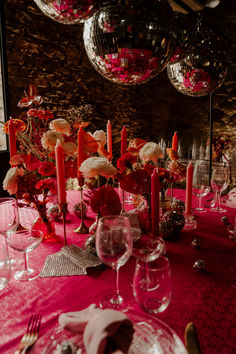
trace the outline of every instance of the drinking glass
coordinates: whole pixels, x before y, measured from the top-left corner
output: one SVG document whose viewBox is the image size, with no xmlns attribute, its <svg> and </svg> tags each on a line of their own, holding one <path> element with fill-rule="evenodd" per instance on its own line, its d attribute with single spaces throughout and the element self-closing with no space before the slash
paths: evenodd
<svg viewBox="0 0 236 354">
<path fill-rule="evenodd" d="M 111 266 L 116 273 L 116 289 L 115 294 L 106 296 L 101 300 L 100 305 L 103 308 L 112 308 L 118 310 L 120 310 L 126 307 L 124 299 L 120 294 L 119 285 L 119 268 L 127 262 L 132 253 L 132 239 L 130 227 L 130 223 L 128 218 L 123 216 L 106 216 L 99 219 L 98 226 L 96 232 L 96 247 L 97 253 L 99 257 L 103 262 L 109 266 Z"/>
<path fill-rule="evenodd" d="M 226 209 L 221 208 L 221 200 L 220 202 L 221 197 L 221 193 L 228 187 L 229 183 L 229 170 L 228 166 L 222 165 L 220 166 L 216 166 L 213 168 L 211 180 L 211 184 L 212 188 L 215 193 L 215 202 L 216 200 L 214 207 L 211 208 L 211 211 L 220 212 L 226 212 Z"/>
<path fill-rule="evenodd" d="M 11 275 L 11 266 L 8 254 L 8 251 L 6 246 L 5 237 L 1 236 L 3 237 L 0 237 L 0 290 L 1 290 L 6 287 L 10 279 Z"/>
<path fill-rule="evenodd" d="M 152 261 L 144 261 L 141 259 L 137 259 L 135 271 L 133 281 L 133 293 L 136 301 L 143 311 L 150 313 L 159 313 L 164 311 L 168 306 L 171 300 L 172 292 L 172 283 L 170 266 L 169 261 L 165 256 L 161 256 Z"/>
<path fill-rule="evenodd" d="M 24 270 L 20 270 L 15 272 L 14 277 L 15 279 L 23 281 L 27 281 L 31 280 L 35 278 L 39 275 L 39 272 L 31 267 L 31 269 L 28 265 L 28 253 L 34 250 L 41 242 L 43 238 L 43 234 L 42 231 L 36 230 L 28 230 L 22 229 L 24 230 L 10 231 L 7 232 L 7 241 L 9 246 L 13 249 L 20 252 L 24 253 L 25 266 Z"/>
<path fill-rule="evenodd" d="M 206 209 L 202 207 L 202 198 L 207 195 L 210 191 L 209 178 L 209 162 L 207 161 L 201 160 L 197 160 L 195 165 L 194 168 L 193 178 L 192 191 L 197 197 L 197 206 L 194 210 L 199 213 L 206 212 Z"/>
</svg>

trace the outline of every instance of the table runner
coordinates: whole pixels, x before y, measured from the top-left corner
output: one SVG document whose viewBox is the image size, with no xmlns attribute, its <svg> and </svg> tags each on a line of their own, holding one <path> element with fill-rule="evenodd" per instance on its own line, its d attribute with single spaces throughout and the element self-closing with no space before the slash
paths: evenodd
<svg viewBox="0 0 236 354">
<path fill-rule="evenodd" d="M 174 241 L 166 241 L 168 257 L 171 265 L 173 282 L 173 297 L 170 305 L 164 313 L 155 315 L 167 324 L 184 340 L 184 330 L 187 323 L 192 321 L 196 327 L 202 352 L 211 354 L 218 353 L 232 354 L 236 352 L 236 294 L 236 243 L 228 238 L 227 227 L 221 221 L 222 216 L 226 215 L 232 223 L 235 216 L 235 209 L 227 208 L 227 212 L 223 214 L 211 212 L 208 208 L 207 212 L 196 217 L 198 224 L 197 229 L 192 231 L 182 231 Z M 58 324 L 59 313 L 80 310 L 94 303 L 98 304 L 101 297 L 106 293 L 114 289 L 114 273 L 110 268 L 105 267 L 101 269 L 92 269 L 88 275 L 48 278 L 39 278 L 27 283 L 20 283 L 12 278 L 7 287 L 0 292 L 0 353 L 12 353 L 16 350 L 27 325 L 31 313 L 39 312 L 43 316 L 40 334 L 42 338 L 50 333 Z M 79 200 L 79 193 L 75 191 L 68 191 L 69 213 L 67 217 L 67 232 L 68 242 L 81 246 L 88 236 L 74 233 L 74 228 L 79 225 L 80 221 L 73 213 L 73 207 Z M 60 239 L 60 243 L 42 243 L 39 247 L 29 254 L 29 259 L 34 265 L 42 268 L 47 256 L 59 250 L 63 244 L 62 222 L 58 221 L 56 225 L 56 231 Z M 120 270 L 120 287 L 122 293 L 127 293 L 137 312 L 142 312 L 134 302 L 131 287 L 135 264 L 135 260 L 132 256 L 129 261 Z M 206 262 L 206 272 L 200 273 L 193 269 L 193 263 L 200 258 Z M 191 244 L 194 238 L 200 239 L 202 245 L 201 249 L 194 249 Z M 174 197 L 184 200 L 185 192 L 181 190 L 174 190 Z M 22 214 L 26 213 L 28 219 L 34 219 L 35 215 L 32 210 L 21 210 Z M 90 213 L 85 221 L 89 226 L 94 220 L 94 215 Z M 31 353 L 39 353 L 36 344 Z M 12 250 L 10 254 L 17 255 Z"/>
</svg>

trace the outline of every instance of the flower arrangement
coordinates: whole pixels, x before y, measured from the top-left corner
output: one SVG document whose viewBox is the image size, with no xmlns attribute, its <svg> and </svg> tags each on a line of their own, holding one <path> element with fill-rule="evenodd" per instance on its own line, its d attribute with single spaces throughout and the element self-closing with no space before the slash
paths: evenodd
<svg viewBox="0 0 236 354">
<path fill-rule="evenodd" d="M 231 138 L 233 137 L 230 135 L 228 135 L 224 137 L 215 137 L 212 139 L 213 155 L 212 157 L 213 161 L 220 161 L 221 158 L 224 158 L 228 163 L 229 161 L 227 155 L 230 151 L 232 147 Z M 209 141 L 208 140 L 207 145 L 209 145 Z"/>
</svg>

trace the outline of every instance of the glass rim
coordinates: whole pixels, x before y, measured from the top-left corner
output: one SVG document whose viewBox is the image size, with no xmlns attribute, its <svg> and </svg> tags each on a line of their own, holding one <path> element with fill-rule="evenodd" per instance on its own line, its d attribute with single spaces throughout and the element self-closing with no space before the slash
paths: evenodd
<svg viewBox="0 0 236 354">
<path fill-rule="evenodd" d="M 168 258 L 164 256 L 160 256 L 155 259 L 151 261 L 146 261 L 141 258 L 138 258 L 136 264 L 139 268 L 146 269 L 146 268 L 148 264 L 148 271 L 159 271 L 170 267 L 170 262 Z M 163 259 L 165 263 L 164 264 L 160 264 L 159 267 L 156 263 L 161 259 L 162 261 Z M 155 268 L 154 266 L 155 264 L 156 266 Z M 153 265 L 153 268 L 152 266 Z"/>
<path fill-rule="evenodd" d="M 129 218 L 128 217 L 124 215 L 125 216 L 121 215 L 106 215 L 108 216 L 104 216 L 100 218 L 99 218 L 98 222 L 99 220 L 99 222 L 105 220 L 110 220 L 115 218 L 121 220 L 128 220 L 129 222 Z"/>
</svg>

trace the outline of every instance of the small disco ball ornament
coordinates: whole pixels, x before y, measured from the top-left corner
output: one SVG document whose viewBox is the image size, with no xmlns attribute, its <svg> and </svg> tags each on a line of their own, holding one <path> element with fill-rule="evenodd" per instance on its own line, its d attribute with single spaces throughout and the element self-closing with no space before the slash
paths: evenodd
<svg viewBox="0 0 236 354">
<path fill-rule="evenodd" d="M 92 16 L 99 7 L 101 1 L 97 0 L 34 0 L 37 5 L 42 12 L 53 20 L 60 23 L 65 24 L 77 24 L 82 22 Z"/>
<path fill-rule="evenodd" d="M 81 218 L 81 204 L 83 208 L 83 216 L 85 217 L 87 216 L 87 212 L 88 210 L 87 206 L 83 201 L 82 203 L 80 202 L 76 204 L 75 204 L 73 208 L 73 211 L 76 216 L 80 218 Z"/>
<path fill-rule="evenodd" d="M 205 96 L 213 92 L 221 86 L 229 68 L 229 61 L 224 51 L 216 48 L 208 41 L 203 41 L 183 60 L 174 64 L 168 64 L 167 69 L 168 78 L 174 87 L 183 94 L 196 97 Z"/>
<path fill-rule="evenodd" d="M 61 211 L 60 213 L 60 208 L 58 204 L 54 204 L 52 205 L 48 208 L 47 213 L 48 217 L 54 220 L 59 220 L 62 216 Z"/>
<path fill-rule="evenodd" d="M 91 235 L 90 238 L 89 236 L 85 242 L 84 246 L 85 250 L 94 255 L 97 256 L 96 245 L 96 239 L 95 235 Z"/>
<path fill-rule="evenodd" d="M 206 268 L 206 265 L 204 260 L 198 260 L 194 262 L 193 267 L 195 269 L 200 272 L 205 272 Z"/>
<path fill-rule="evenodd" d="M 183 214 L 185 210 L 185 204 L 182 200 L 174 199 L 171 204 L 171 209 L 174 211 L 179 212 Z"/>
<path fill-rule="evenodd" d="M 192 243 L 191 244 L 194 249 L 200 249 L 201 247 L 201 241 L 198 239 L 193 239 Z"/>
<path fill-rule="evenodd" d="M 184 215 L 180 213 L 175 211 L 170 210 L 172 211 L 167 211 L 162 217 L 159 225 L 161 236 L 162 234 L 163 239 L 174 239 L 185 225 L 185 220 Z"/>
<path fill-rule="evenodd" d="M 86 51 L 89 59 L 96 70 L 105 78 L 117 84 L 126 85 L 137 85 L 148 81 L 154 77 L 164 69 L 168 63 L 175 49 L 173 36 L 171 29 L 172 27 L 173 13 L 168 2 L 162 0 L 156 1 L 151 0 L 129 1 L 121 0 L 115 5 L 104 7 L 97 12 L 89 19 L 85 21 L 83 37 Z"/>
</svg>

